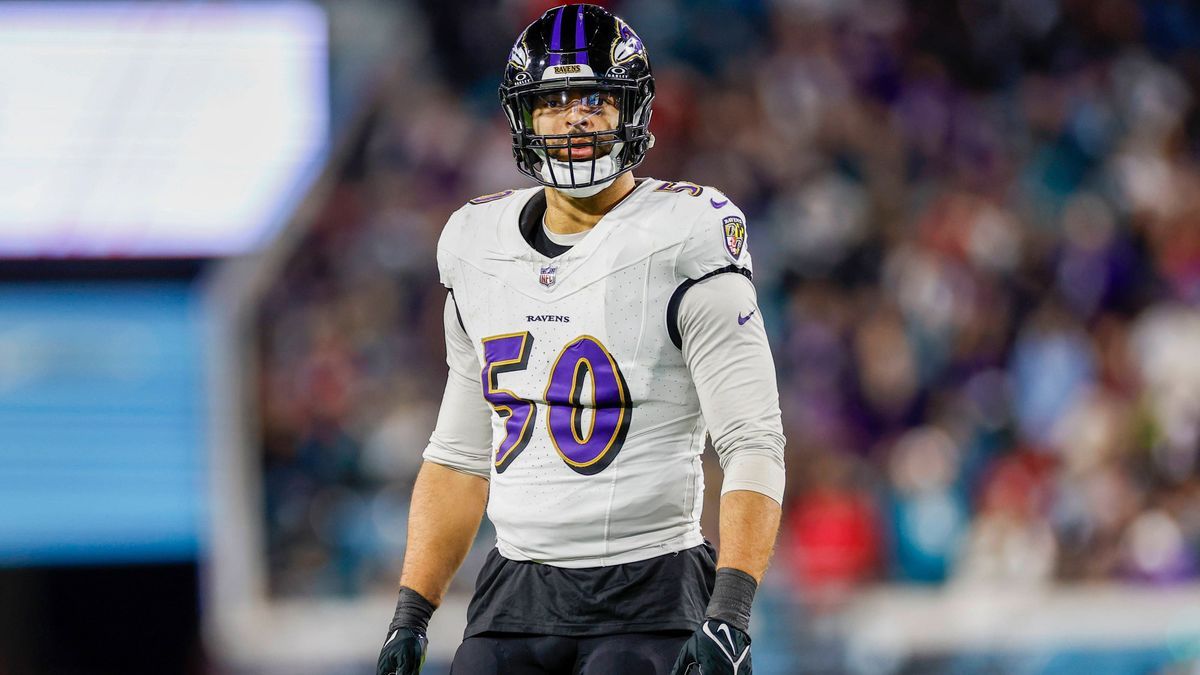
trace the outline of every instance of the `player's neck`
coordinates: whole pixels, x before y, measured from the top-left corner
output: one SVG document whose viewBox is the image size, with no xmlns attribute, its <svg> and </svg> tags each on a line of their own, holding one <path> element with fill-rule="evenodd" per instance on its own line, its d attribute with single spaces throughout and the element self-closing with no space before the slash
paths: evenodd
<svg viewBox="0 0 1200 675">
<path fill-rule="evenodd" d="M 587 231 L 594 227 L 604 215 L 624 199 L 636 186 L 632 172 L 624 172 L 609 186 L 600 192 L 590 197 L 578 198 L 569 197 L 550 187 L 545 188 L 547 207 L 545 218 L 545 226 L 554 234 L 572 234 Z"/>
</svg>

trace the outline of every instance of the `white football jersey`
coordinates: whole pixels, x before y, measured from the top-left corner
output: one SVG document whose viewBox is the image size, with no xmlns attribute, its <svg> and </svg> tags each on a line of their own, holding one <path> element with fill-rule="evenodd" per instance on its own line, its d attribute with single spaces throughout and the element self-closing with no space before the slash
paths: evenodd
<svg viewBox="0 0 1200 675">
<path fill-rule="evenodd" d="M 521 210 L 541 186 L 474 199 L 451 216 L 437 248 L 441 282 L 452 290 L 462 325 L 479 358 L 479 385 L 492 410 L 491 480 L 487 512 L 496 529 L 498 550 L 507 558 L 575 567 L 621 564 L 702 544 L 699 520 L 704 489 L 701 462 L 705 429 L 696 390 L 668 321 L 669 307 L 681 284 L 724 269 L 749 271 L 750 262 L 743 214 L 719 191 L 687 183 L 645 179 L 576 245 L 552 259 L 531 248 L 518 229 Z"/>
</svg>

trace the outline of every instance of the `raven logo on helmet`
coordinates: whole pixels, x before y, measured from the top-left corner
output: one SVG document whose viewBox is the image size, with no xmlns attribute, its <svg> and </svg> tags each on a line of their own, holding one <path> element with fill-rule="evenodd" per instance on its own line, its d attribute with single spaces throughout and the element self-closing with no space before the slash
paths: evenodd
<svg viewBox="0 0 1200 675">
<path fill-rule="evenodd" d="M 613 64 L 622 64 L 637 58 L 645 59 L 645 51 L 643 43 L 633 30 L 623 20 L 617 19 L 617 29 L 618 35 L 613 43 L 611 57 Z"/>
<path fill-rule="evenodd" d="M 520 70 L 527 70 L 529 63 L 529 52 L 522 39 L 518 40 L 514 45 L 509 56 L 508 63 Z"/>
</svg>

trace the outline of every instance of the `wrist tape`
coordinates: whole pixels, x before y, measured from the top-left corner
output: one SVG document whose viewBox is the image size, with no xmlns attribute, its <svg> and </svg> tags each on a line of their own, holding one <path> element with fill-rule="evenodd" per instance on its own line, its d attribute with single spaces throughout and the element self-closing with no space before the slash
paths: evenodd
<svg viewBox="0 0 1200 675">
<path fill-rule="evenodd" d="M 725 567 L 717 570 L 713 592 L 706 610 L 706 617 L 721 620 L 744 632 L 748 632 L 752 603 L 758 584 L 752 576 L 738 569 Z"/>
<path fill-rule="evenodd" d="M 425 598 L 416 591 L 410 588 L 402 586 L 399 591 L 399 595 L 395 612 L 389 628 L 389 634 L 399 628 L 412 628 L 424 633 L 427 628 L 429 619 L 436 608 Z"/>
</svg>

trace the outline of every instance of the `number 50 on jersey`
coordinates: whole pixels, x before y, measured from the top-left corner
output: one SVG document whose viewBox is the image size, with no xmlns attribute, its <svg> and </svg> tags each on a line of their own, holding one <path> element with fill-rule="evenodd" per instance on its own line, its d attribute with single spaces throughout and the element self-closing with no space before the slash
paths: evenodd
<svg viewBox="0 0 1200 675">
<path fill-rule="evenodd" d="M 569 342 L 559 353 L 551 369 L 543 398 L 546 411 L 544 424 L 551 443 L 561 458 L 573 471 L 592 476 L 607 467 L 620 451 L 629 427 L 632 409 L 628 386 L 615 359 L 599 340 L 589 335 L 582 335 Z M 500 375 L 527 369 L 534 338 L 528 331 L 487 337 L 482 340 L 484 359 L 481 378 L 485 398 L 504 421 L 505 436 L 495 449 L 494 463 L 498 473 L 502 473 L 528 445 L 537 422 L 537 404 L 501 386 Z M 591 409 L 592 414 L 588 429 L 584 429 L 585 409 Z M 584 387 L 590 381 L 590 399 L 585 402 Z"/>
</svg>

